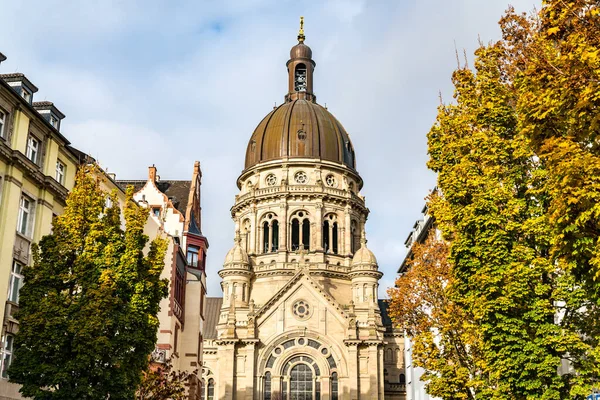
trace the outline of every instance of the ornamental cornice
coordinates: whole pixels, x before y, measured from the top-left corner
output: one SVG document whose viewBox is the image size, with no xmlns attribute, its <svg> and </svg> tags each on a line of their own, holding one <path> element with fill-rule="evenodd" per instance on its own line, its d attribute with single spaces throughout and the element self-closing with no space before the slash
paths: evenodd
<svg viewBox="0 0 600 400">
<path fill-rule="evenodd" d="M 251 270 L 238 268 L 232 268 L 224 267 L 224 269 L 220 270 L 218 273 L 221 278 L 223 278 L 226 276 L 230 276 L 234 275 L 239 276 L 245 276 L 250 277 L 254 274 Z"/>
<path fill-rule="evenodd" d="M 349 278 L 362 277 L 370 277 L 375 278 L 379 280 L 383 276 L 383 272 L 378 271 L 358 270 L 360 271 L 352 271 L 347 274 L 351 277 Z"/>
<path fill-rule="evenodd" d="M 339 204 L 341 206 L 349 205 L 359 210 L 364 213 L 368 213 L 364 200 L 356 194 L 347 190 L 327 187 L 319 185 L 300 185 L 296 186 L 280 186 L 255 189 L 248 193 L 236 196 L 236 200 L 234 205 L 231 209 L 232 216 L 241 211 L 247 206 L 270 200 L 280 200 L 285 199 L 295 201 L 306 199 L 310 201 L 319 202 L 326 201 Z"/>
<path fill-rule="evenodd" d="M 297 272 L 293 270 L 276 269 L 278 270 L 268 270 L 266 271 L 254 272 L 256 278 L 266 277 L 273 276 L 292 276 Z"/>
<path fill-rule="evenodd" d="M 245 345 L 255 345 L 260 343 L 261 342 L 260 339 L 256 339 L 257 338 L 253 339 L 242 339 L 240 340 L 240 344 Z"/>
<path fill-rule="evenodd" d="M 68 190 L 53 178 L 43 174 L 40 167 L 27 158 L 24 154 L 17 150 L 11 149 L 9 145 L 2 140 L 0 140 L 0 159 L 2 159 L 9 164 L 15 165 L 19 170 L 23 172 L 26 177 L 43 189 L 47 190 L 53 194 L 56 200 L 64 206 L 66 203 L 66 198 L 68 194 Z"/>
<path fill-rule="evenodd" d="M 240 342 L 240 340 L 239 339 L 229 338 L 225 338 L 221 339 L 217 339 L 215 342 L 215 343 L 217 346 L 234 345 Z"/>
</svg>

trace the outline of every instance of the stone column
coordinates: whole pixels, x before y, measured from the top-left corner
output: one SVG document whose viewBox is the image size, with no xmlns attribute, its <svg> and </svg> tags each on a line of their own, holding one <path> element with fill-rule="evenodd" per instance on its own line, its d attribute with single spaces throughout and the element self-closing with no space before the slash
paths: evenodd
<svg viewBox="0 0 600 400">
<path fill-rule="evenodd" d="M 383 359 L 384 349 L 382 345 L 380 345 L 379 347 L 378 345 L 379 366 L 378 371 L 379 385 L 379 389 L 380 395 L 379 399 L 382 400 L 384 399 L 385 390 L 385 386 L 384 379 L 385 381 L 384 368 L 384 361 Z"/>
<path fill-rule="evenodd" d="M 348 367 L 348 380 L 340 380 L 338 374 L 338 381 L 339 399 L 349 398 L 351 400 L 358 400 L 360 388 L 359 381 L 359 369 L 358 346 L 358 342 L 347 342 L 349 356 Z M 345 381 L 344 385 L 340 384 Z M 348 397 L 348 392 L 350 396 Z"/>
<path fill-rule="evenodd" d="M 376 399 L 381 400 L 382 398 L 379 392 L 379 384 L 378 380 L 379 374 L 379 366 L 378 344 L 374 343 L 369 343 L 368 352 L 368 358 L 369 380 L 369 392 L 372 399 Z"/>
<path fill-rule="evenodd" d="M 236 390 L 235 385 L 235 345 L 236 341 L 222 341 L 218 347 L 218 377 L 216 381 L 215 399 L 224 400 L 233 400 L 235 391 Z"/>
<path fill-rule="evenodd" d="M 252 205 L 250 215 L 251 226 L 250 229 L 250 236 L 249 253 L 253 253 L 255 254 L 257 253 L 256 242 L 256 238 L 258 230 L 257 223 L 257 218 L 256 205 Z"/>
<path fill-rule="evenodd" d="M 253 400 L 256 393 L 258 397 L 258 385 L 259 381 L 255 377 L 255 347 L 256 343 L 253 341 L 249 342 L 246 342 L 246 366 L 247 364 L 246 375 L 245 400 Z"/>
<path fill-rule="evenodd" d="M 315 231 L 315 239 L 316 241 L 315 246 L 315 250 L 319 251 L 323 251 L 323 241 L 322 237 L 323 233 L 322 230 L 323 224 L 322 211 L 323 207 L 323 203 L 317 202 L 315 208 L 315 224 L 316 222 Z"/>
<path fill-rule="evenodd" d="M 279 222 L 279 251 L 283 252 L 287 252 L 288 243 L 287 236 L 288 226 L 287 205 L 287 201 L 284 197 L 280 206 L 281 213 L 280 211 L 281 218 Z"/>
<path fill-rule="evenodd" d="M 350 211 L 351 213 L 351 207 L 348 205 L 346 205 L 345 210 L 345 216 L 344 214 L 345 219 L 344 242 L 344 253 L 342 254 L 351 254 L 351 216 Z"/>
</svg>

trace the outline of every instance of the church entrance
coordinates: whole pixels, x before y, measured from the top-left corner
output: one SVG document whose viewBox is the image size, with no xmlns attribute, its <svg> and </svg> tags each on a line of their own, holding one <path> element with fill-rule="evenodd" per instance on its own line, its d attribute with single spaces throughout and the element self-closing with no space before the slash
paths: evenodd
<svg viewBox="0 0 600 400">
<path fill-rule="evenodd" d="M 290 396 L 291 400 L 313 400 L 313 373 L 310 367 L 307 364 L 301 363 L 292 368 L 290 376 Z"/>
</svg>

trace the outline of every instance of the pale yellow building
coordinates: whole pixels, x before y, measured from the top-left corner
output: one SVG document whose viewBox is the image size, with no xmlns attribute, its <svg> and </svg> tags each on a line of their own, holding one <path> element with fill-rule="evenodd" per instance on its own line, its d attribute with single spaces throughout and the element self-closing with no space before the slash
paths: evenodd
<svg viewBox="0 0 600 400">
<path fill-rule="evenodd" d="M 384 303 L 377 298 L 380 277 L 376 257 L 367 247 L 365 224 L 369 213 L 362 193 L 363 181 L 357 170 L 354 147 L 346 130 L 328 110 L 317 103 L 313 88 L 314 62 L 302 30 L 288 60 L 289 89 L 283 104 L 273 109 L 258 125 L 251 137 L 246 151 L 245 168 L 237 180 L 239 192 L 230 211 L 235 225 L 234 245 L 227 255 L 221 271 L 223 298 L 207 298 L 208 305 L 204 348 L 203 399 L 236 400 L 314 399 L 323 400 L 352 399 L 404 399 L 405 391 L 401 380 L 404 369 L 402 332 L 392 329 Z"/>
<path fill-rule="evenodd" d="M 80 153 L 69 146 L 70 142 L 60 133 L 60 125 L 64 115 L 50 102 L 34 102 L 33 98 L 38 89 L 22 73 L 0 74 L 0 305 L 0 315 L 2 322 L 2 346 L 0 364 L 0 399 L 20 398 L 17 385 L 7 383 L 6 370 L 12 360 L 13 336 L 19 327 L 14 315 L 18 309 L 19 291 L 23 281 L 20 269 L 31 262 L 30 251 L 31 244 L 50 232 L 53 217 L 62 213 L 68 192 L 73 186 Z M 6 58 L 0 54 L 0 62 Z"/>
</svg>

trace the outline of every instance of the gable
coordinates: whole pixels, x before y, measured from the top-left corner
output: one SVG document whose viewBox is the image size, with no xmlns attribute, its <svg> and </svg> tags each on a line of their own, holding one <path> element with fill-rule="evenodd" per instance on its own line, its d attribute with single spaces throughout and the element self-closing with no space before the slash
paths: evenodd
<svg viewBox="0 0 600 400">
<path fill-rule="evenodd" d="M 285 331 L 297 329 L 306 329 L 325 334 L 332 331 L 342 332 L 346 329 L 348 316 L 340 305 L 326 293 L 320 285 L 316 282 L 304 271 L 300 271 L 273 296 L 256 314 L 255 320 L 262 337 L 280 333 Z"/>
</svg>

